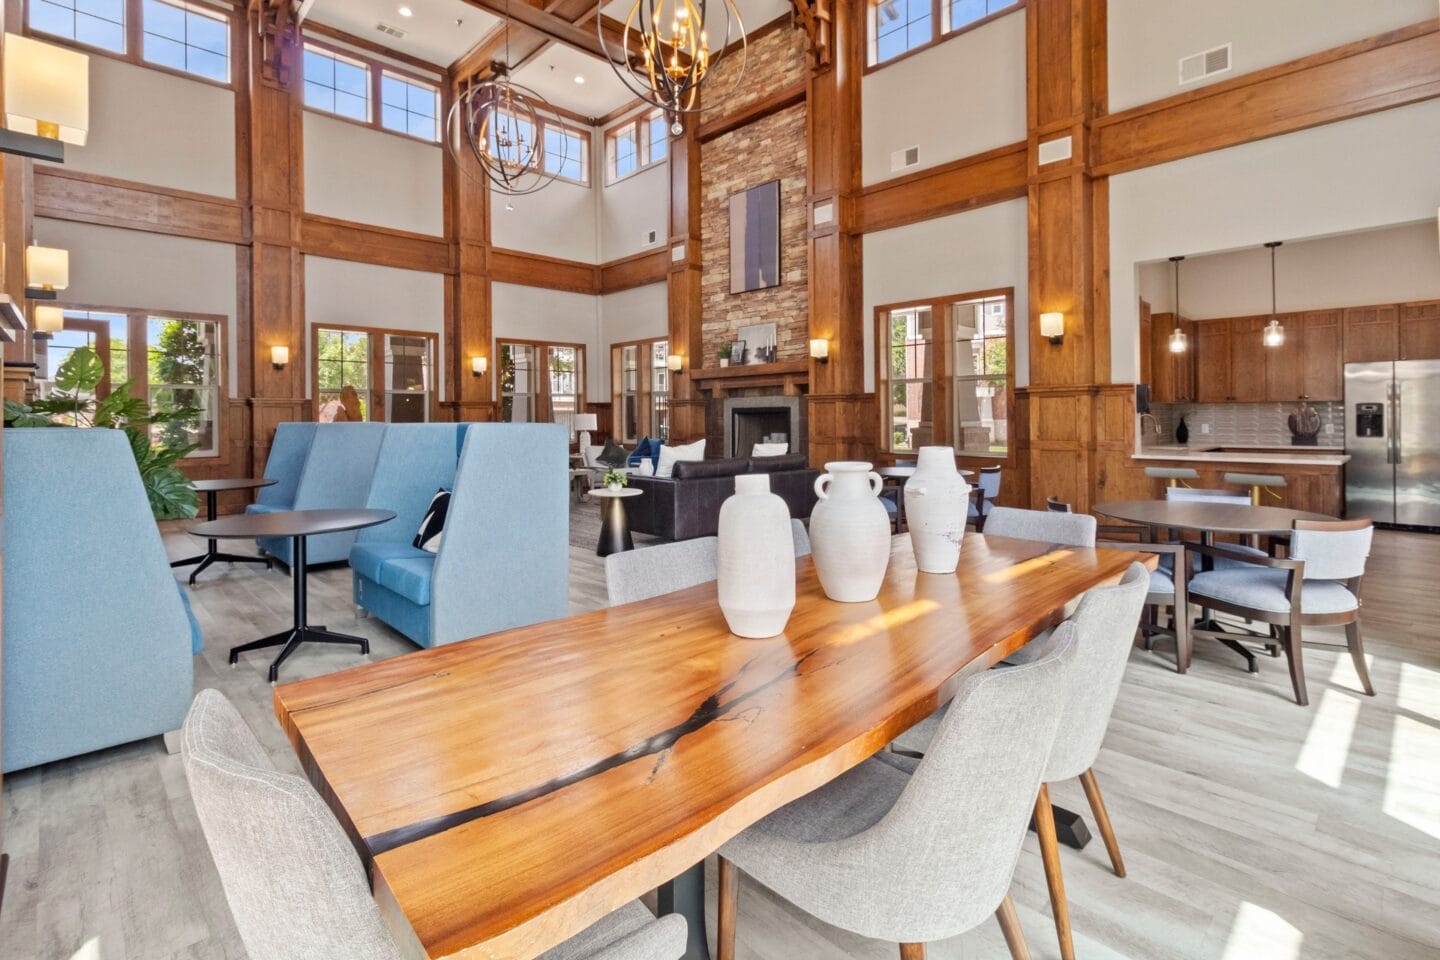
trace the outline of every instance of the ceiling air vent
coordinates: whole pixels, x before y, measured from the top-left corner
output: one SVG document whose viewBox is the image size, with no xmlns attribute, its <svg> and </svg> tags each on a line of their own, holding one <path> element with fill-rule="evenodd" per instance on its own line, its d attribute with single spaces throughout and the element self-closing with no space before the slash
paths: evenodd
<svg viewBox="0 0 1440 960">
<path fill-rule="evenodd" d="M 397 39 L 402 39 L 407 36 L 407 32 L 384 22 L 376 22 L 376 30 L 390 37 Z"/>
<path fill-rule="evenodd" d="M 892 152 L 891 159 L 891 172 L 897 171 L 916 166 L 919 162 L 919 146 L 914 146 Z"/>
<path fill-rule="evenodd" d="M 1181 59 L 1179 63 L 1179 81 L 1182 86 L 1229 71 L 1232 66 L 1232 45 L 1228 43 Z"/>
</svg>

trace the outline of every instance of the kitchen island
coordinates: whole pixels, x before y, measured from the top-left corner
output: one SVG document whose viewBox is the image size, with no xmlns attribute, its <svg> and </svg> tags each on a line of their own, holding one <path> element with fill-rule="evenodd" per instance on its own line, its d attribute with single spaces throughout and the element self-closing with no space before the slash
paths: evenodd
<svg viewBox="0 0 1440 960">
<path fill-rule="evenodd" d="M 1275 497 L 1265 494 L 1264 504 L 1342 517 L 1344 506 L 1344 469 L 1350 458 L 1341 447 L 1312 447 L 1245 445 L 1228 445 L 1213 441 L 1205 443 L 1143 445 L 1131 456 L 1136 468 L 1157 467 L 1193 468 L 1201 478 L 1190 485 L 1210 489 L 1239 488 L 1222 480 L 1225 473 L 1257 473 L 1284 476 L 1287 484 Z M 1163 496 L 1164 481 L 1156 481 L 1156 496 Z"/>
</svg>

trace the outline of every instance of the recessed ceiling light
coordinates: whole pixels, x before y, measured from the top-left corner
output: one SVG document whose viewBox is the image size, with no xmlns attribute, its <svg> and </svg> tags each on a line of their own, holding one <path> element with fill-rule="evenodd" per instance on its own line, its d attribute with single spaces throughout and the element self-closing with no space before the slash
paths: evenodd
<svg viewBox="0 0 1440 960">
<path fill-rule="evenodd" d="M 413 10 L 408 6 L 403 6 L 403 5 L 398 8 L 399 15 L 403 17 L 413 17 Z"/>
<path fill-rule="evenodd" d="M 574 82 L 577 84 L 585 84 L 585 77 L 578 74 L 574 76 Z"/>
</svg>

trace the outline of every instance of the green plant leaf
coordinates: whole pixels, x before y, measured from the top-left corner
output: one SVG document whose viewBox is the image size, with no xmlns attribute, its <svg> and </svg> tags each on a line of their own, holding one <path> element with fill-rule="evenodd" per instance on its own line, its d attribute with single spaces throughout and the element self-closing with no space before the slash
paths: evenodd
<svg viewBox="0 0 1440 960">
<path fill-rule="evenodd" d="M 94 392 L 105 376 L 105 366 L 97 353 L 89 347 L 81 347 L 72 351 L 56 372 L 55 383 L 57 389 L 68 392 Z"/>
<path fill-rule="evenodd" d="M 198 513 L 197 499 L 193 485 L 174 465 L 142 471 L 142 478 L 155 519 L 193 519 Z"/>
<path fill-rule="evenodd" d="M 7 427 L 25 428 L 30 427 L 50 427 L 56 425 L 49 417 L 28 405 L 15 401 L 6 399 L 4 403 L 4 420 Z"/>
<path fill-rule="evenodd" d="M 131 382 L 127 381 L 96 404 L 93 416 L 94 425 L 100 427 L 116 427 L 128 424 L 145 422 L 148 414 L 147 406 L 144 400 L 130 395 Z"/>
</svg>

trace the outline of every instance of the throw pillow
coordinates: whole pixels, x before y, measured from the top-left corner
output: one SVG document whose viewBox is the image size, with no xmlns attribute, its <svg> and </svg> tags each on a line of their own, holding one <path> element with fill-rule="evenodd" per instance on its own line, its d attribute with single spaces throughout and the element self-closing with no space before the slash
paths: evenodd
<svg viewBox="0 0 1440 960">
<path fill-rule="evenodd" d="M 412 543 L 413 546 L 431 553 L 437 553 L 442 541 L 443 529 L 448 511 L 451 495 L 451 491 L 440 489 L 433 497 L 422 520 L 418 531 Z"/>
<path fill-rule="evenodd" d="M 789 443 L 754 443 L 751 455 L 753 457 L 766 457 L 781 456 L 788 453 Z"/>
<path fill-rule="evenodd" d="M 626 465 L 628 457 L 627 453 L 623 447 L 612 439 L 607 440 L 601 452 L 595 459 L 598 464 L 612 468 L 618 468 Z"/>
<path fill-rule="evenodd" d="M 634 450 L 629 453 L 627 459 L 627 465 L 631 467 L 638 467 L 641 461 L 652 456 L 650 449 L 650 437 L 641 437 Z"/>
<path fill-rule="evenodd" d="M 672 476 L 674 464 L 679 461 L 696 461 L 704 459 L 705 440 L 701 439 L 691 444 L 675 447 L 664 445 L 660 447 L 659 457 L 655 474 L 658 478 L 667 478 Z"/>
</svg>

